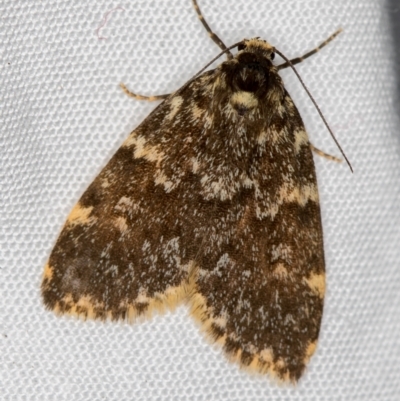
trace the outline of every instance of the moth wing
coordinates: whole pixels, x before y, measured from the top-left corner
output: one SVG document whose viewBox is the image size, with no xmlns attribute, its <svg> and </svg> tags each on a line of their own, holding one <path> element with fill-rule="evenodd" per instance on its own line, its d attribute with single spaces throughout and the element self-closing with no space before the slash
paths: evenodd
<svg viewBox="0 0 400 401">
<path fill-rule="evenodd" d="M 189 293 L 192 285 L 190 279 L 190 261 L 182 248 L 180 222 L 175 218 L 183 210 L 175 194 L 168 190 L 168 183 L 159 171 L 165 157 L 161 142 L 163 138 L 163 129 L 172 129 L 171 108 L 174 101 L 173 95 L 170 100 L 163 103 L 133 132 L 85 192 L 70 214 L 64 226 L 46 265 L 42 285 L 42 292 L 45 305 L 58 313 L 66 313 L 90 318 L 133 319 L 140 315 L 151 314 L 153 310 L 162 310 L 166 307 L 172 307 Z"/>
<path fill-rule="evenodd" d="M 325 275 L 322 232 L 315 168 L 308 138 L 299 114 L 287 93 L 284 102 L 287 111 L 270 126 L 269 131 L 257 135 L 265 141 L 263 150 L 253 155 L 252 168 L 247 179 L 230 203 L 223 202 L 216 208 L 210 225 L 223 228 L 220 234 L 206 236 L 197 260 L 199 267 L 196 292 L 192 299 L 191 312 L 198 319 L 211 340 L 220 343 L 229 358 L 254 371 L 262 373 L 270 372 L 280 379 L 295 381 L 300 377 L 308 360 L 315 350 L 322 316 L 325 287 Z M 276 127 L 281 127 L 284 134 L 276 138 Z M 285 116 L 286 112 L 291 115 L 290 119 Z"/>
<path fill-rule="evenodd" d="M 271 371 L 282 379 L 298 380 L 315 347 L 321 321 L 325 283 L 321 224 L 315 171 L 307 135 L 297 110 L 288 95 L 278 90 L 268 101 L 279 103 L 252 108 L 257 102 L 246 93 L 235 94 L 225 79 L 223 67 L 202 74 L 164 102 L 135 130 L 84 194 L 70 215 L 46 266 L 42 288 L 45 305 L 58 312 L 98 318 L 132 318 L 174 305 L 183 298 L 190 299 L 193 316 L 199 319 L 213 340 L 220 341 L 229 357 L 260 372 Z M 276 88 L 281 87 L 276 77 Z"/>
</svg>

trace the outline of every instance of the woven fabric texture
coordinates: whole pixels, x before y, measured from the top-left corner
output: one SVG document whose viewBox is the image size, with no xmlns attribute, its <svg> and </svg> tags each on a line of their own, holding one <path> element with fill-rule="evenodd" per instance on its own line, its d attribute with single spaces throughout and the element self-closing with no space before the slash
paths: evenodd
<svg viewBox="0 0 400 401">
<path fill-rule="evenodd" d="M 227 361 L 218 347 L 209 345 L 184 307 L 140 324 L 105 323 L 58 317 L 44 309 L 39 292 L 43 267 L 70 209 L 129 133 L 155 108 L 155 104 L 131 100 L 117 87 L 121 81 L 142 95 L 174 92 L 219 52 L 198 20 L 189 0 L 108 2 L 48 0 L 37 2 L 2 0 L 0 7 L 0 122 L 1 155 L 0 160 L 0 395 L 1 400 L 191 400 L 195 401 L 292 400 L 398 400 L 400 396 L 400 127 L 396 107 L 394 53 L 386 2 L 373 0 L 335 1 L 281 0 L 198 1 L 208 22 L 227 45 L 255 35 L 266 39 L 291 58 L 305 53 L 342 26 L 345 31 L 325 49 L 298 66 L 298 70 L 319 105 L 353 165 L 354 175 L 347 166 L 315 157 L 321 201 L 327 270 L 327 294 L 319 346 L 298 386 L 282 386 L 266 377 L 252 376 Z M 281 75 L 303 118 L 313 145 L 337 156 L 338 150 L 293 72 L 285 69 Z"/>
</svg>

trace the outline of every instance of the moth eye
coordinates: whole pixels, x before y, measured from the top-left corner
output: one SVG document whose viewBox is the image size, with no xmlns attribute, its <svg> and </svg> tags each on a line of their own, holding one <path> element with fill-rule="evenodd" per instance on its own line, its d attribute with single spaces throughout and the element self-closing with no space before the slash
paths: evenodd
<svg viewBox="0 0 400 401">
<path fill-rule="evenodd" d="M 238 51 L 244 50 L 246 47 L 247 46 L 243 43 L 242 43 L 238 45 Z"/>
<path fill-rule="evenodd" d="M 275 56 L 275 54 L 273 51 L 270 56 L 270 59 L 273 60 L 274 60 Z"/>
</svg>

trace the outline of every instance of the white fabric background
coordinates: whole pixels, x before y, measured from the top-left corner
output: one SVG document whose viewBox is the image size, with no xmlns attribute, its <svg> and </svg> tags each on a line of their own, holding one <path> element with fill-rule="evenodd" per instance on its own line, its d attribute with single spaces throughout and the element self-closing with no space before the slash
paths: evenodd
<svg viewBox="0 0 400 401">
<path fill-rule="evenodd" d="M 400 396 L 400 206 L 400 126 L 396 111 L 394 51 L 385 1 L 236 0 L 198 0 L 207 20 L 227 45 L 252 36 L 264 37 L 291 58 L 315 47 L 341 25 L 345 31 L 327 48 L 297 67 L 355 168 L 352 175 L 347 167 L 315 156 L 321 197 L 328 282 L 325 311 L 318 349 L 298 386 L 277 385 L 267 377 L 252 376 L 226 361 L 219 349 L 209 345 L 183 306 L 173 312 L 136 325 L 80 321 L 72 318 L 60 318 L 44 310 L 39 292 L 43 267 L 65 219 L 75 202 L 133 128 L 156 106 L 127 98 L 118 87 L 120 80 L 142 94 L 168 93 L 178 88 L 219 52 L 200 24 L 189 0 L 152 1 L 138 0 L 111 2 L 45 0 L 38 2 L 3 0 L 0 7 L 0 128 L 1 132 L 0 293 L 0 398 L 6 400 L 310 400 L 398 400 Z M 282 72 L 287 87 L 300 110 L 313 143 L 328 152 L 339 154 L 311 103 L 291 70 Z M 106 12 L 118 6 L 124 7 L 111 14 L 99 37 L 96 32 Z"/>
</svg>

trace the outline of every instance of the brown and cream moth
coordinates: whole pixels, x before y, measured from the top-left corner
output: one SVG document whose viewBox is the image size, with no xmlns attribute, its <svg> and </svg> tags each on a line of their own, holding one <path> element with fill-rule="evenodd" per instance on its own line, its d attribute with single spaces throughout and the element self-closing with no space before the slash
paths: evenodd
<svg viewBox="0 0 400 401">
<path fill-rule="evenodd" d="M 298 381 L 316 347 L 321 321 L 325 289 L 325 272 L 322 231 L 317 184 L 311 145 L 299 113 L 283 84 L 278 71 L 307 57 L 332 40 L 336 33 L 316 49 L 299 58 L 277 66 L 273 62 L 275 48 L 258 37 L 235 44 L 239 51 L 234 55 L 210 29 L 202 16 L 197 3 L 193 0 L 196 11 L 211 37 L 228 57 L 215 69 L 197 75 L 173 94 L 147 98 L 164 100 L 127 139 L 83 195 L 68 217 L 45 268 L 42 286 L 44 305 L 57 313 L 87 318 L 133 321 L 176 306 L 180 301 L 188 304 L 192 315 L 200 324 L 211 340 L 220 344 L 229 358 L 256 372 L 272 374 L 281 380 Z M 134 94 L 125 89 L 131 96 L 142 99 L 147 97 Z"/>
</svg>

